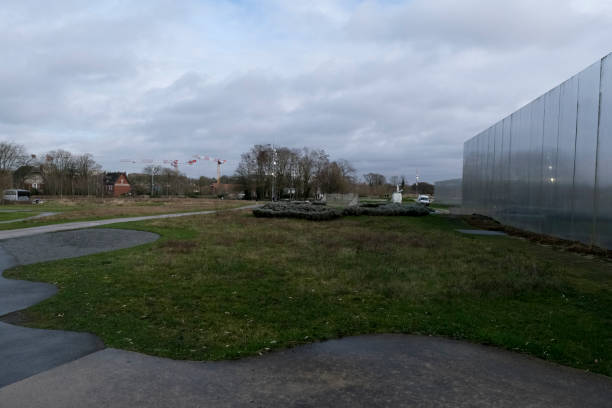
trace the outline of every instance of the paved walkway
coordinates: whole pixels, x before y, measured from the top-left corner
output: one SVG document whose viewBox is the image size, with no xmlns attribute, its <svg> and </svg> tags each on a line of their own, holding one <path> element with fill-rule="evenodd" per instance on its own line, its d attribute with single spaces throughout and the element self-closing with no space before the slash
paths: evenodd
<svg viewBox="0 0 612 408">
<path fill-rule="evenodd" d="M 90 221 L 73 222 L 26 228 L 0 231 L 0 240 L 29 236 L 45 233 L 78 229 L 90 228 L 119 223 L 179 217 L 210 214 L 217 212 L 216 210 L 203 211 L 167 214 L 163 214 L 147 216 L 129 217 Z M 232 211 L 248 209 L 259 207 L 261 204 L 256 204 L 221 211 Z"/>
<path fill-rule="evenodd" d="M 0 316 L 24 309 L 52 296 L 57 292 L 57 288 L 50 284 L 9 279 L 1 276 L 2 271 L 13 266 L 74 257 L 135 246 L 157 240 L 160 236 L 150 232 L 113 229 L 95 229 L 57 232 L 13 239 L 0 242 L 0 312 Z M 91 334 L 26 328 L 0 322 L 0 387 L 7 385 L 99 350 L 104 347 L 102 340 Z M 1 398 L 0 407 L 3 407 Z"/>
<path fill-rule="evenodd" d="M 7 408 L 134 407 L 579 407 L 610 407 L 612 400 L 612 381 L 606 377 L 590 374 L 489 347 L 438 338 L 403 335 L 380 335 L 355 337 L 319 343 L 268 354 L 262 357 L 220 362 L 194 362 L 176 361 L 113 349 L 106 349 L 0 389 L 0 405 Z"/>
</svg>

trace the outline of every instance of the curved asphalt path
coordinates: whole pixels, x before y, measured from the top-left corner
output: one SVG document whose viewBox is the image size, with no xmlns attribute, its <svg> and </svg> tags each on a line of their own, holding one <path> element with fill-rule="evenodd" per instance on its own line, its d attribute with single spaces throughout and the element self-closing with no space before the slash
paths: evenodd
<svg viewBox="0 0 612 408">
<path fill-rule="evenodd" d="M 20 327 L 0 322 L 0 387 L 68 362 L 103 348 L 103 342 L 92 334 L 62 331 L 42 330 Z M 13 266 L 74 257 L 135 246 L 157 240 L 159 235 L 148 232 L 111 229 L 98 229 L 92 230 L 66 231 L 8 240 L 0 243 L 0 272 Z M 7 279 L 0 275 L 0 316 L 27 308 L 57 293 L 57 288 L 49 284 Z M 4 406 L 0 398 L 0 407 Z"/>
<path fill-rule="evenodd" d="M 376 407 L 380 406 L 455 407 L 612 407 L 612 382 L 610 378 L 565 367 L 522 355 L 484 346 L 433 337 L 401 335 L 360 336 L 312 344 L 237 361 L 207 362 L 174 361 L 116 349 L 105 349 L 96 337 L 88 334 L 38 330 L 0 324 L 0 361 L 0 377 L 7 372 L 17 373 L 11 384 L 0 388 L 0 407 L 226 407 Z M 136 236 L 145 232 L 97 229 L 56 233 L 1 242 L 4 252 L 0 253 L 2 266 L 45 259 L 56 259 L 101 251 L 104 242 L 123 247 L 157 237 Z M 27 296 L 46 296 L 55 290 L 43 284 L 29 283 L 38 287 Z M 10 301 L 21 307 L 18 295 Z M 36 359 L 49 360 L 44 364 L 36 364 Z M 35 245 L 42 249 L 25 251 Z"/>
</svg>

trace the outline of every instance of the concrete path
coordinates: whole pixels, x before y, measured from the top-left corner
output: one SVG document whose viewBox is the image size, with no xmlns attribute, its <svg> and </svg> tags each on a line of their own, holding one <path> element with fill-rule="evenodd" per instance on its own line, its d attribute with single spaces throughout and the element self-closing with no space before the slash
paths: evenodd
<svg viewBox="0 0 612 408">
<path fill-rule="evenodd" d="M 26 228 L 0 231 L 0 240 L 22 237 L 52 232 L 89 228 L 119 223 L 157 219 L 171 218 L 198 215 L 212 214 L 218 211 L 209 209 L 208 211 L 203 211 L 156 215 L 119 218 L 91 221 L 73 222 Z M 261 204 L 256 204 L 220 211 L 233 211 L 256 208 Z"/>
<path fill-rule="evenodd" d="M 612 381 L 606 377 L 590 374 L 493 348 L 438 338 L 403 335 L 382 335 L 345 338 L 268 354 L 262 357 L 220 362 L 185 362 L 159 358 L 113 349 L 106 349 L 0 389 L 0 403 L 2 407 L 56 408 L 84 407 L 400 407 L 610 407 L 612 403 Z"/>
<path fill-rule="evenodd" d="M 104 348 L 102 341 L 92 334 L 61 331 L 40 330 L 20 327 L 0 322 L 0 387 L 7 385 Z M 13 266 L 74 257 L 130 247 L 158 240 L 158 235 L 149 232 L 112 229 L 97 229 L 60 232 L 20 238 L 0 242 L 0 272 Z M 24 309 L 54 295 L 57 291 L 56 287 L 49 284 L 7 279 L 0 275 L 0 316 Z M 0 398 L 0 408 L 4 404 Z"/>
</svg>

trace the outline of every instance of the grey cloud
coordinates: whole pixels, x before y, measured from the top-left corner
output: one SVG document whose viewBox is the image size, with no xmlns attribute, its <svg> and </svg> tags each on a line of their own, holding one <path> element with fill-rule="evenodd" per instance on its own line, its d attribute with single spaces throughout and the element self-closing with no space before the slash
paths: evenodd
<svg viewBox="0 0 612 408">
<path fill-rule="evenodd" d="M 349 1 L 300 3 L 271 0 L 256 5 L 231 2 L 148 2 L 145 8 L 137 3 L 45 2 L 14 2 L 0 12 L 0 138 L 22 142 L 33 152 L 59 147 L 92 152 L 107 168 L 118 169 L 118 159 L 128 154 L 137 158 L 188 159 L 194 154 L 210 154 L 233 160 L 224 171 L 230 172 L 242 153 L 255 143 L 276 143 L 298 148 L 304 146 L 324 148 L 332 157 L 350 159 L 361 174 L 371 171 L 412 176 L 418 167 L 424 181 L 460 176 L 462 142 L 608 52 L 612 18 L 605 4 L 595 11 L 573 1 L 510 2 L 462 1 L 353 2 Z M 184 169 L 192 175 L 215 171 L 204 166 Z"/>
<path fill-rule="evenodd" d="M 463 0 L 439 0 L 434 2 L 425 0 L 414 0 L 406 3 L 384 3 L 372 1 L 362 3 L 347 25 L 348 35 L 367 40 L 424 43 L 431 46 L 473 46 L 497 49 L 504 48 L 522 48 L 531 46 L 548 47 L 564 46 L 578 39 L 585 30 L 604 24 L 608 21 L 609 15 L 602 14 L 601 10 L 591 11 L 580 9 L 575 2 L 551 0 L 540 0 L 536 2 L 528 0 L 498 1 Z"/>
</svg>

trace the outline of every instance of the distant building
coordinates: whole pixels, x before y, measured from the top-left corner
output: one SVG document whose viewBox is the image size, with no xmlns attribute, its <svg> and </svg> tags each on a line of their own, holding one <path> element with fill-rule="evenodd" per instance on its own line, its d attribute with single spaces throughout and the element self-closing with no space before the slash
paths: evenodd
<svg viewBox="0 0 612 408">
<path fill-rule="evenodd" d="M 32 191 L 38 194 L 44 194 L 44 179 L 41 172 L 39 168 L 32 167 L 28 173 L 23 179 L 23 183 L 22 184 L 25 189 Z"/>
<path fill-rule="evenodd" d="M 127 194 L 131 192 L 131 186 L 126 174 L 127 173 L 121 172 L 113 172 L 109 173 L 105 173 L 103 178 L 104 190 L 105 195 L 111 195 L 114 197 L 118 197 Z"/>
</svg>

